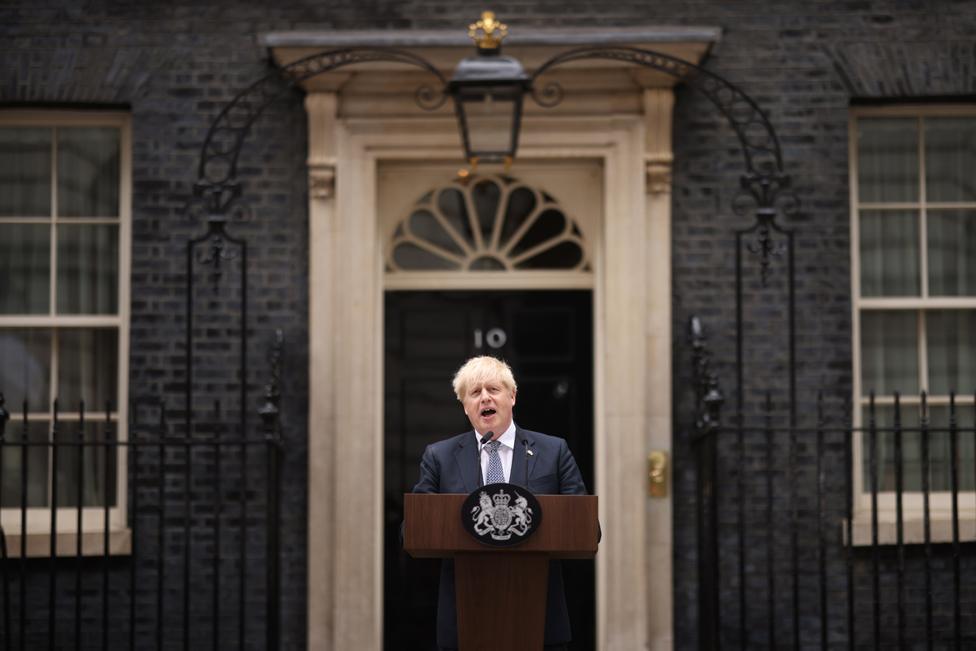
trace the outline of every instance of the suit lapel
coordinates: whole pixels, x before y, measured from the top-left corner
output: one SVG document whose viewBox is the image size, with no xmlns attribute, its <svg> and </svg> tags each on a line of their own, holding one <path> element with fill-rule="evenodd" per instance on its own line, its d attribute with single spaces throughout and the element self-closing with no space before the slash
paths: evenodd
<svg viewBox="0 0 976 651">
<path fill-rule="evenodd" d="M 528 451 L 534 450 L 535 442 L 534 438 L 530 436 L 526 436 L 525 431 L 516 426 L 516 439 L 513 454 L 512 466 L 510 476 L 510 483 L 518 485 L 528 489 L 526 478 L 532 476 L 535 462 L 535 454 L 529 455 Z M 526 472 L 526 464 L 529 465 Z"/>
<path fill-rule="evenodd" d="M 464 485 L 466 492 L 471 492 L 483 485 L 476 441 L 472 431 L 462 436 L 462 437 L 455 451 L 455 456 Z"/>
</svg>

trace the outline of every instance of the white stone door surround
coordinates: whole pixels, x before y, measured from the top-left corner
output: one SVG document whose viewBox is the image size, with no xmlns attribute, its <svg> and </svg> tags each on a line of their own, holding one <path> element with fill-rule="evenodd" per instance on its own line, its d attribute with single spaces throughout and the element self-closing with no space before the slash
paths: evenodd
<svg viewBox="0 0 976 651">
<path fill-rule="evenodd" d="M 456 125 L 449 111 L 426 116 L 408 102 L 414 78 L 379 70 L 373 75 L 332 75 L 308 85 L 310 314 L 309 380 L 308 645 L 309 650 L 382 650 L 383 343 L 384 242 L 377 218 L 377 169 L 382 161 L 461 159 Z M 617 64 L 608 72 L 586 67 L 563 77 L 568 99 L 555 111 L 528 110 L 524 120 L 519 159 L 599 159 L 603 170 L 604 214 L 594 256 L 595 487 L 604 535 L 597 558 L 597 638 L 600 651 L 672 649 L 672 500 L 647 497 L 648 452 L 671 449 L 671 128 L 673 97 L 670 78 L 621 70 Z M 288 62 L 308 52 L 294 44 L 273 50 L 278 62 Z M 715 33 L 678 54 L 697 62 Z M 470 52 L 454 46 L 437 55 L 453 62 Z M 522 48 L 537 60 L 553 48 L 549 45 Z M 646 48 L 663 49 L 660 43 L 643 43 Z M 580 89 L 576 100 L 569 96 L 573 87 Z M 306 46 L 324 50 L 323 42 Z M 377 99 L 377 88 L 389 93 Z"/>
</svg>

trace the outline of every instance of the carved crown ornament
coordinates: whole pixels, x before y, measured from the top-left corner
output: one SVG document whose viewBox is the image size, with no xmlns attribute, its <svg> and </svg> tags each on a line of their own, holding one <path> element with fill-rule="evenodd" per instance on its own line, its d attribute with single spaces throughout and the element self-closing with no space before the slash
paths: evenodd
<svg viewBox="0 0 976 651">
<path fill-rule="evenodd" d="M 706 28 L 669 28 L 665 31 L 685 34 L 705 47 L 688 50 L 667 46 L 675 40 L 659 29 L 643 28 L 596 29 L 584 34 L 577 30 L 566 30 L 562 44 L 569 47 L 533 64 L 534 70 L 528 73 L 518 58 L 501 54 L 501 43 L 510 30 L 489 11 L 467 29 L 477 45 L 476 55 L 460 60 L 449 80 L 436 64 L 410 48 L 429 47 L 432 41 L 451 47 L 452 42 L 432 34 L 414 35 L 412 40 L 392 34 L 334 35 L 334 39 L 302 44 L 296 33 L 261 38 L 281 64 L 279 68 L 244 88 L 219 113 L 210 126 L 201 149 L 194 197 L 204 207 L 211 223 L 223 223 L 244 195 L 239 177 L 238 159 L 253 123 L 284 91 L 318 77 L 362 64 L 377 70 L 384 64 L 417 68 L 430 75 L 431 82 L 418 88 L 413 95 L 421 109 L 436 110 L 452 99 L 467 163 L 514 162 L 518 149 L 525 96 L 545 109 L 561 104 L 565 93 L 552 71 L 579 63 L 625 65 L 669 77 L 704 95 L 727 121 L 738 138 L 744 163 L 741 177 L 742 197 L 753 202 L 758 221 L 775 226 L 777 215 L 797 212 L 799 204 L 783 162 L 782 151 L 774 127 L 758 103 L 732 82 L 698 64 L 709 42 L 717 41 L 720 31 Z M 477 235 L 461 235 L 459 240 L 445 231 L 461 251 L 427 251 L 436 258 L 461 266 L 474 250 L 469 245 L 479 242 Z M 333 191 L 334 170 L 326 169 L 310 173 L 313 197 L 329 197 Z M 666 187 L 667 165 L 662 161 L 650 161 L 648 190 L 655 193 Z M 533 250 L 522 250 L 513 258 L 514 248 L 497 258 L 518 266 L 527 264 L 542 243 L 533 243 Z M 571 229 L 559 234 L 560 253 L 569 252 L 574 244 Z M 557 35 L 539 33 L 535 45 L 560 45 Z M 560 264 L 585 265 L 585 254 L 561 257 Z M 771 257 L 767 246 L 755 249 L 765 262 Z M 278 58 L 278 47 L 284 43 L 292 56 Z M 660 44 L 659 50 L 633 44 Z M 519 46 L 534 43 L 525 39 Z"/>
<path fill-rule="evenodd" d="M 490 50 L 499 48 L 503 39 L 507 36 L 508 30 L 508 26 L 498 21 L 494 13 L 490 11 L 486 11 L 482 13 L 480 20 L 469 25 L 468 35 L 475 43 L 479 50 Z"/>
</svg>

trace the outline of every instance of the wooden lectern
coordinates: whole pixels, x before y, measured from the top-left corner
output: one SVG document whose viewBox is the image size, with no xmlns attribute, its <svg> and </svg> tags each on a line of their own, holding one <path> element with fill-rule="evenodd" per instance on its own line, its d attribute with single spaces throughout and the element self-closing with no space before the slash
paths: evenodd
<svg viewBox="0 0 976 651">
<path fill-rule="evenodd" d="M 527 541 L 512 547 L 490 547 L 478 542 L 462 527 L 460 511 L 467 494 L 405 494 L 405 511 L 404 548 L 414 558 L 454 558 L 460 651 L 539 651 L 543 648 L 549 559 L 588 559 L 596 555 L 598 540 L 598 505 L 596 496 L 558 495 L 536 495 L 543 513 L 541 524 Z"/>
</svg>

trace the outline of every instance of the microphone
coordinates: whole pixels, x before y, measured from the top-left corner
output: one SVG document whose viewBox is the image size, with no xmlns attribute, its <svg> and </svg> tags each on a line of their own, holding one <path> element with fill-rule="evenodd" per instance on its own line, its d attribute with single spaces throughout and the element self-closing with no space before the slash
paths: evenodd
<svg viewBox="0 0 976 651">
<path fill-rule="evenodd" d="M 494 436 L 494 433 L 491 431 L 489 431 L 481 438 L 480 443 L 481 447 L 485 446 Z"/>
<path fill-rule="evenodd" d="M 524 485 L 525 489 L 529 491 L 528 472 L 528 466 L 529 458 L 531 454 L 528 449 L 528 442 L 526 438 L 522 438 L 522 442 L 525 452 L 524 465 L 525 463 L 524 480 L 525 478 Z"/>
</svg>

